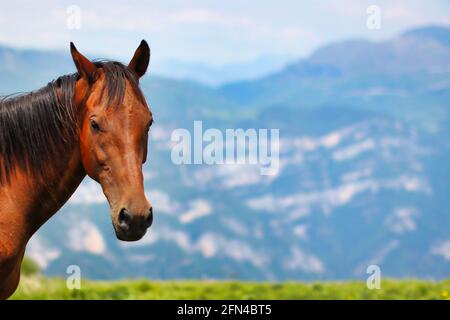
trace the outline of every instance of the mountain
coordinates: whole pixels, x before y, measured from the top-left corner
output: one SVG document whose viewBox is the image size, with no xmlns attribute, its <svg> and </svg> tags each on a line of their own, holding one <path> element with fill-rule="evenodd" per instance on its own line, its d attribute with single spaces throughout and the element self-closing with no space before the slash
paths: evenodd
<svg viewBox="0 0 450 320">
<path fill-rule="evenodd" d="M 419 120 L 430 127 L 439 125 L 442 113 L 446 114 L 449 98 L 449 80 L 450 63 L 449 28 L 441 27 L 426 27 L 409 31 L 393 39 L 381 42 L 371 42 L 363 40 L 351 40 L 326 46 L 318 49 L 308 58 L 295 62 L 279 72 L 256 81 L 248 81 L 225 85 L 219 89 L 219 93 L 227 99 L 247 106 L 259 108 L 280 105 L 298 108 L 310 108 L 329 103 L 364 108 L 401 117 L 407 120 L 412 119 Z M 425 103 L 428 108 L 420 108 Z"/>
<path fill-rule="evenodd" d="M 42 80 L 47 81 L 60 75 L 73 72 L 73 61 L 66 51 L 46 51 L 31 49 L 16 49 L 0 45 L 0 72 L 5 80 L 2 84 L 0 95 L 17 89 L 26 90 L 31 90 L 37 87 L 45 85 Z M 273 55 L 262 55 L 250 61 L 220 66 L 210 66 L 204 63 L 186 62 L 171 59 L 151 64 L 151 73 L 159 77 L 197 82 L 206 85 L 217 86 L 236 81 L 256 79 L 282 69 L 289 61 L 288 57 Z"/>
<path fill-rule="evenodd" d="M 237 81 L 258 79 L 281 69 L 291 60 L 287 57 L 276 55 L 262 55 L 252 60 L 244 62 L 224 65 L 220 66 L 212 66 L 202 63 L 185 62 L 173 59 L 167 60 L 157 63 L 152 67 L 152 71 L 159 75 L 176 79 L 191 79 L 210 86 L 218 86 Z"/>
<path fill-rule="evenodd" d="M 404 33 L 405 36 L 409 37 L 409 36 L 413 37 L 417 39 L 423 39 L 426 41 L 433 40 L 437 42 L 445 45 L 450 47 L 450 30 L 448 27 L 434 26 L 426 26 L 428 27 L 423 27 L 411 30 Z"/>
<path fill-rule="evenodd" d="M 150 232 L 140 242 L 126 243 L 116 240 L 111 225 L 107 204 L 99 186 L 87 178 L 68 203 L 34 236 L 26 252 L 43 267 L 46 274 L 64 276 L 68 265 L 79 264 L 84 276 L 99 279 L 111 279 L 128 277 L 278 280 L 295 279 L 365 279 L 367 265 L 378 264 L 386 277 L 419 277 L 436 279 L 450 277 L 450 204 L 448 194 L 450 187 L 450 118 L 449 114 L 450 82 L 449 28 L 432 26 L 408 31 L 392 39 L 376 43 L 360 40 L 345 41 L 320 48 L 308 58 L 300 60 L 273 74 L 251 81 L 243 81 L 214 88 L 188 80 L 176 80 L 149 75 L 143 80 L 142 87 L 155 115 L 155 123 L 150 133 L 149 158 L 144 168 L 146 191 L 154 206 L 155 220 Z M 176 127 L 192 130 L 193 120 L 203 120 L 203 128 L 280 128 L 280 170 L 275 176 L 261 176 L 257 165 L 175 165 L 171 160 L 171 133 Z M 18 89 L 51 80 L 43 77 L 55 70 L 55 64 L 45 59 L 39 64 L 32 63 L 35 54 L 25 58 L 9 49 L 17 66 L 28 65 L 34 73 L 17 77 Z M 0 73 L 0 90 L 12 85 L 4 73 Z M 62 72 L 66 65 L 60 62 L 58 72 Z M 5 68 L 5 59 L 0 59 L 0 68 Z"/>
<path fill-rule="evenodd" d="M 73 72 L 73 62 L 68 54 L 56 51 L 23 50 L 15 49 L 3 46 L 0 46 L 0 79 L 1 83 L 0 92 L 0 96 L 15 91 L 28 91 L 43 86 L 49 81 L 62 74 L 67 74 Z"/>
</svg>

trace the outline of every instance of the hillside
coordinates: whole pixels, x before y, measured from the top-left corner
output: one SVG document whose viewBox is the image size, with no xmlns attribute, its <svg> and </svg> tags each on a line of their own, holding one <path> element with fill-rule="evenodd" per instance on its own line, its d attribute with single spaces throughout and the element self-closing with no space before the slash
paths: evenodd
<svg viewBox="0 0 450 320">
<path fill-rule="evenodd" d="M 366 265 L 379 264 L 385 277 L 441 279 L 450 277 L 450 204 L 448 194 L 450 187 L 450 115 L 450 70 L 449 27 L 427 27 L 406 32 L 393 39 L 376 43 L 359 40 L 352 40 L 320 48 L 308 58 L 291 65 L 282 71 L 258 80 L 235 83 L 215 89 L 194 82 L 147 76 L 142 85 L 155 117 L 151 133 L 149 161 L 145 165 L 145 187 L 155 211 L 154 224 L 145 239 L 135 243 L 118 242 L 114 237 L 106 201 L 98 185 L 87 179 L 65 207 L 36 234 L 27 249 L 27 254 L 35 259 L 49 276 L 64 276 L 67 265 L 78 264 L 86 277 L 96 279 L 141 278 L 164 279 L 236 279 L 273 281 L 292 280 L 366 279 Z M 280 128 L 280 172 L 274 177 L 261 176 L 257 167 L 236 165 L 202 166 L 175 166 L 170 159 L 170 134 L 174 128 L 192 128 L 192 120 L 203 120 L 203 128 Z M 66 65 L 68 55 L 60 62 L 50 53 L 30 53 L 2 48 L 0 56 L 0 70 L 12 69 L 10 61 L 14 61 L 16 79 L 0 72 L 0 91 L 18 91 L 31 88 L 73 68 Z"/>
</svg>

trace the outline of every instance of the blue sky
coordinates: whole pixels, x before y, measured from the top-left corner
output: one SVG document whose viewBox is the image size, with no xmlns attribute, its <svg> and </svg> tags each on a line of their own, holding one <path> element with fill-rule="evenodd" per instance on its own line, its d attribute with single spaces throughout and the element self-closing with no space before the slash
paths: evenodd
<svg viewBox="0 0 450 320">
<path fill-rule="evenodd" d="M 377 0 L 305 1 L 291 0 L 269 1 L 265 0 L 217 1 L 210 0 L 186 1 L 175 0 L 155 1 L 138 1 L 134 0 L 120 1 L 62 1 L 43 0 L 39 1 L 10 1 L 2 4 L 0 15 L 0 43 L 19 47 L 68 50 L 68 42 L 73 40 L 82 51 L 97 55 L 129 59 L 141 38 L 147 39 L 152 49 L 152 61 L 171 59 L 200 62 L 212 65 L 219 65 L 249 60 L 262 55 L 280 55 L 294 58 L 305 56 L 320 45 L 344 39 L 359 37 L 376 40 L 390 37 L 408 28 L 428 24 L 450 24 L 450 0 L 425 1 L 421 0 L 409 0 L 385 1 Z M 381 29 L 369 30 L 365 24 L 368 16 L 366 12 L 368 5 L 378 5 L 381 10 Z M 67 27 L 69 16 L 66 9 L 75 4 L 80 10 L 80 29 L 71 29 Z"/>
</svg>

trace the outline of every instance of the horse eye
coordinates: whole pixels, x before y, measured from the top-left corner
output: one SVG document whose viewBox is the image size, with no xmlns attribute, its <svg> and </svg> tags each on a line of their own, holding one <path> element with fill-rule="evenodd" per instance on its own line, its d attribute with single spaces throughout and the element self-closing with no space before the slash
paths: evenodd
<svg viewBox="0 0 450 320">
<path fill-rule="evenodd" d="M 91 118 L 90 123 L 92 128 L 96 131 L 100 131 L 100 127 L 96 121 L 92 119 Z"/>
</svg>

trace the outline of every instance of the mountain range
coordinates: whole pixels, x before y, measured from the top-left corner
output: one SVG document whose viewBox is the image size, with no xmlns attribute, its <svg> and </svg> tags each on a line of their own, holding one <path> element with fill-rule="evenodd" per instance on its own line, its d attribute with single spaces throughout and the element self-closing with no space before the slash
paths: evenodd
<svg viewBox="0 0 450 320">
<path fill-rule="evenodd" d="M 37 261 L 47 275 L 64 275 L 68 265 L 78 264 L 86 277 L 98 279 L 112 279 L 125 277 L 243 279 L 260 280 L 365 279 L 367 265 L 380 265 L 384 277 L 416 277 L 437 279 L 450 277 L 450 154 L 450 28 L 445 26 L 426 26 L 405 32 L 394 38 L 379 42 L 352 40 L 327 45 L 318 49 L 310 56 L 257 79 L 240 81 L 214 87 L 190 80 L 177 80 L 149 75 L 140 83 L 155 116 L 149 147 L 149 159 L 144 168 L 146 192 L 154 207 L 155 221 L 149 233 L 140 242 L 126 243 L 116 240 L 110 221 L 108 206 L 99 186 L 87 178 L 70 200 L 33 238 L 26 253 Z M 261 176 L 258 167 L 250 165 L 176 165 L 171 162 L 171 132 L 177 128 L 192 129 L 194 120 L 202 120 L 204 128 L 278 128 L 280 132 L 280 170 L 276 176 Z M 59 75 L 75 71 L 69 59 L 57 52 L 22 51 L 0 46 L 0 93 L 38 88 Z"/>
</svg>

